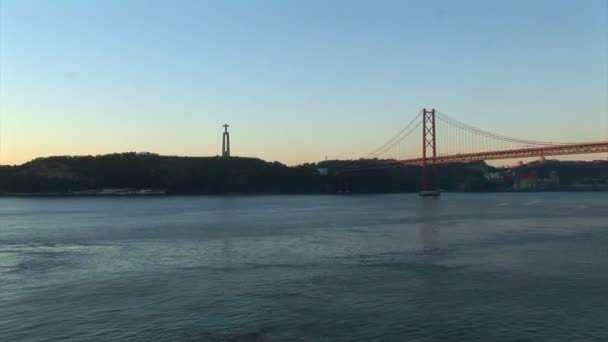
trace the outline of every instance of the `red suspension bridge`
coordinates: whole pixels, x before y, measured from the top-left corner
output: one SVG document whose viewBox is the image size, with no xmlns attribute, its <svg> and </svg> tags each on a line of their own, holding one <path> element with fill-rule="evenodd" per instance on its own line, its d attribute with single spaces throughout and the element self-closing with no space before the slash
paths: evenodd
<svg viewBox="0 0 608 342">
<path fill-rule="evenodd" d="M 608 153 L 608 141 L 582 142 L 574 143 L 538 141 L 511 137 L 480 129 L 450 117 L 434 109 L 429 110 L 423 109 L 421 113 L 413 119 L 386 142 L 367 155 L 364 159 L 383 159 L 383 164 L 371 168 L 393 167 L 403 165 L 418 165 L 422 167 L 422 195 L 439 195 L 439 165 L 443 164 L 491 160 L 567 155 L 602 153 Z M 418 154 L 421 149 L 423 155 Z"/>
</svg>

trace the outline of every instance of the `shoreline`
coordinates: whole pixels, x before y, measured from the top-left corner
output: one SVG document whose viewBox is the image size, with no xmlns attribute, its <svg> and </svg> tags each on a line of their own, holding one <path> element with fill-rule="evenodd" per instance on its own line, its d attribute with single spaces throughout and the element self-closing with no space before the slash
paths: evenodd
<svg viewBox="0 0 608 342">
<path fill-rule="evenodd" d="M 70 193 L 0 193 L 0 198 L 118 198 L 122 197 L 129 198 L 168 197 L 188 197 L 207 196 L 211 197 L 230 196 L 290 196 L 297 195 L 301 196 L 312 195 L 343 196 L 362 195 L 383 195 L 406 194 L 418 194 L 417 190 L 412 192 L 352 192 L 344 193 L 337 192 L 333 193 L 322 192 L 308 193 L 300 193 L 296 192 L 292 193 L 261 192 L 251 193 L 155 193 L 126 193 L 122 194 L 114 193 L 107 194 L 97 193 L 82 194 Z M 474 194 L 505 193 L 567 193 L 576 192 L 580 193 L 597 192 L 608 192 L 607 188 L 600 188 L 598 189 L 568 189 L 516 190 L 492 191 L 442 191 L 442 193 L 455 193 L 462 194 L 467 193 Z"/>
</svg>

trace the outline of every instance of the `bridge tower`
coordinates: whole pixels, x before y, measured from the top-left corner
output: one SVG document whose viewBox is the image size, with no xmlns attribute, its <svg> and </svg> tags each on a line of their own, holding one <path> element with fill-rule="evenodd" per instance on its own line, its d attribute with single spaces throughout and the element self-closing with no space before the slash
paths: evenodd
<svg viewBox="0 0 608 342">
<path fill-rule="evenodd" d="M 230 157 L 230 141 L 228 129 L 229 125 L 225 124 L 221 127 L 225 127 L 224 128 L 222 143 L 222 157 L 226 157 L 226 158 Z"/>
<path fill-rule="evenodd" d="M 422 112 L 422 127 L 423 131 L 422 138 L 422 169 L 421 196 L 439 196 L 439 180 L 438 169 L 436 161 L 437 152 L 436 145 L 435 109 L 427 110 L 425 107 Z"/>
</svg>

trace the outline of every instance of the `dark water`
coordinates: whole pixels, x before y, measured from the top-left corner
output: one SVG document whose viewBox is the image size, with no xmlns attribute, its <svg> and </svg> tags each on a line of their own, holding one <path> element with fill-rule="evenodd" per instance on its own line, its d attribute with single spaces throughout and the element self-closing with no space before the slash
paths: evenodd
<svg viewBox="0 0 608 342">
<path fill-rule="evenodd" d="M 124 198 L 52 199 L 0 199 L 0 341 L 452 341 L 456 340 L 509 341 L 608 341 L 608 194 L 592 193 L 542 194 L 446 194 L 440 199 L 421 199 L 414 195 Z"/>
</svg>

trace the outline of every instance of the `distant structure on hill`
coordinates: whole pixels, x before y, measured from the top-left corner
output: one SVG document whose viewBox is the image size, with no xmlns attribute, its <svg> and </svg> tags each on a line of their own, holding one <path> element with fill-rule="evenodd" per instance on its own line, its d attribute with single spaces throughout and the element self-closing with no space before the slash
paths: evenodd
<svg viewBox="0 0 608 342">
<path fill-rule="evenodd" d="M 230 157 L 230 139 L 228 130 L 229 124 L 225 124 L 221 127 L 225 127 L 224 128 L 222 143 L 222 157 L 226 158 Z"/>
</svg>

